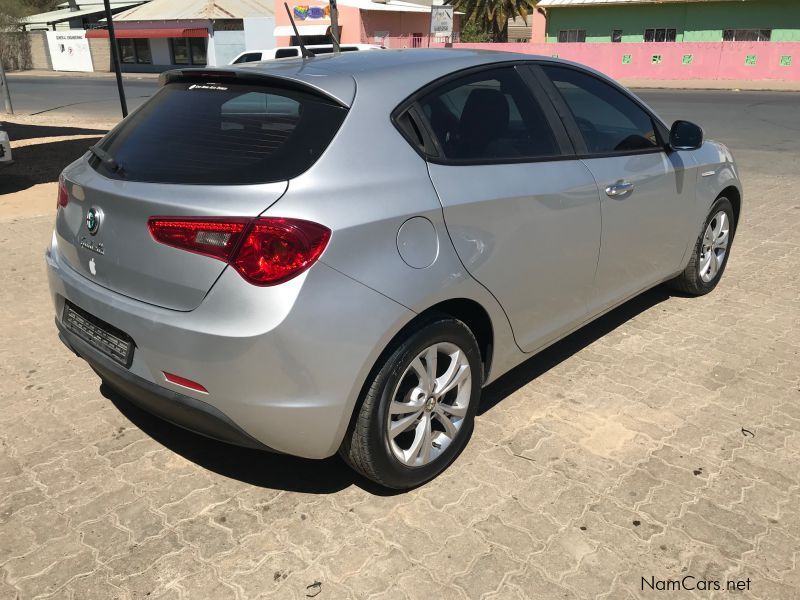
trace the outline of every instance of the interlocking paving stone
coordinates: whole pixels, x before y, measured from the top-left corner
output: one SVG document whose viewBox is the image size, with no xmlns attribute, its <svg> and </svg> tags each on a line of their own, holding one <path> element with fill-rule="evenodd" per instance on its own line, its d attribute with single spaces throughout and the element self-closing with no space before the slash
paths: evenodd
<svg viewBox="0 0 800 600">
<path fill-rule="evenodd" d="M 645 294 L 519 368 L 489 389 L 469 447 L 445 475 L 406 494 L 385 495 L 347 470 L 337 459 L 314 462 L 226 447 L 156 421 L 105 391 L 89 368 L 58 343 L 41 254 L 49 239 L 53 218 L 0 220 L 0 261 L 4 275 L 0 301 L 0 598 L 132 599 L 137 598 L 302 598 L 317 590 L 317 598 L 491 598 L 661 598 L 665 592 L 642 590 L 642 577 L 752 580 L 742 597 L 775 600 L 800 598 L 800 469 L 800 175 L 748 168 L 756 153 L 738 156 L 745 179 L 746 206 L 725 278 L 714 293 L 698 300 L 669 295 L 662 287 Z M 683 592 L 686 598 L 724 598 L 728 593 Z M 791 165 L 791 157 L 773 155 L 781 165 Z"/>
</svg>

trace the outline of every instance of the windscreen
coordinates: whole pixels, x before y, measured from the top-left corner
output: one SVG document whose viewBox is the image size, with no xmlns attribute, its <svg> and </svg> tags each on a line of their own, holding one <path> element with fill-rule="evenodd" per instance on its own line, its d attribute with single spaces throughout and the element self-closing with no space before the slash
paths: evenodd
<svg viewBox="0 0 800 600">
<path fill-rule="evenodd" d="M 347 109 L 320 95 L 277 87 L 219 83 L 178 82 L 167 85 L 98 144 L 111 160 L 92 159 L 92 166 L 107 177 L 132 181 L 183 184 L 252 184 L 288 180 L 307 170 L 322 154 L 343 122 Z"/>
</svg>

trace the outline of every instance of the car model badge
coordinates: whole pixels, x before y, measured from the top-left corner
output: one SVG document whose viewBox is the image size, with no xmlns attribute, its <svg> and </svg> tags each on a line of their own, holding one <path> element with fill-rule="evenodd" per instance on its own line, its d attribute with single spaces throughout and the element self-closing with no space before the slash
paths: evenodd
<svg viewBox="0 0 800 600">
<path fill-rule="evenodd" d="M 102 219 L 103 213 L 99 208 L 91 207 L 87 213 L 85 221 L 87 229 L 91 235 L 95 235 L 99 230 Z"/>
</svg>

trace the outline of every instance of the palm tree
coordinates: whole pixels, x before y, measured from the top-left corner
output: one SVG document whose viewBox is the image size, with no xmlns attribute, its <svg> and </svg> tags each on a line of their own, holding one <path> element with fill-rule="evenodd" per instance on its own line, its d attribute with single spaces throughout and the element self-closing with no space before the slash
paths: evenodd
<svg viewBox="0 0 800 600">
<path fill-rule="evenodd" d="M 448 0 L 448 4 L 452 5 L 456 11 L 463 12 L 462 24 L 468 22 L 474 23 L 491 35 L 492 41 L 497 42 L 507 42 L 507 28 L 509 19 L 520 16 L 527 25 L 528 15 L 532 12 L 538 0 Z"/>
</svg>

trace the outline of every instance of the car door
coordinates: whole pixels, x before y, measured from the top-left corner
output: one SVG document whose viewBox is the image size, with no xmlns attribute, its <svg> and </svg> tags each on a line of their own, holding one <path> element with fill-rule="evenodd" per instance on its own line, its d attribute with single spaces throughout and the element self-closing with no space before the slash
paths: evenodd
<svg viewBox="0 0 800 600">
<path fill-rule="evenodd" d="M 602 217 L 602 240 L 594 293 L 591 302 L 591 312 L 596 313 L 661 281 L 679 270 L 691 228 L 690 217 L 695 200 L 695 182 L 692 157 L 685 153 L 667 152 L 666 129 L 634 98 L 615 86 L 586 71 L 570 66 L 545 62 L 541 67 L 546 78 L 543 83 L 549 91 L 586 166 L 592 173 L 600 190 Z"/>
<path fill-rule="evenodd" d="M 428 156 L 430 177 L 442 203 L 446 225 L 458 255 L 468 272 L 498 299 L 509 318 L 517 343 L 525 351 L 535 351 L 585 319 L 599 252 L 601 223 L 599 195 L 592 174 L 575 155 L 557 114 L 524 64 L 487 67 L 451 77 L 420 97 L 414 107 L 426 124 L 435 147 L 434 156 Z"/>
</svg>

